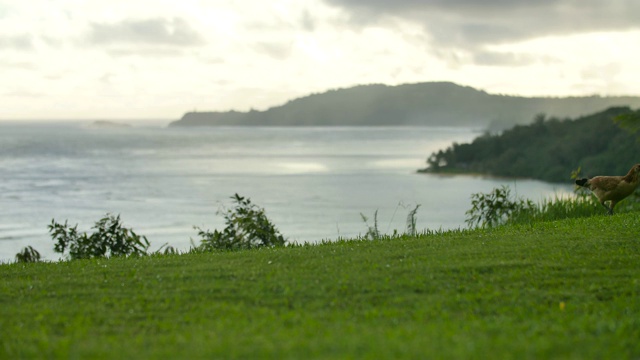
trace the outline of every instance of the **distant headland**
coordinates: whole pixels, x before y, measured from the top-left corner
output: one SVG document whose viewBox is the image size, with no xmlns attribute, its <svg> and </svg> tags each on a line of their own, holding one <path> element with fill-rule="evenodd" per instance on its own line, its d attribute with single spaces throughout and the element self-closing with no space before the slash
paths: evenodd
<svg viewBox="0 0 640 360">
<path fill-rule="evenodd" d="M 640 97 L 632 96 L 603 97 L 599 96 L 571 97 L 523 97 L 492 94 L 469 87 L 447 82 L 428 82 L 393 86 L 377 84 L 338 89 L 293 99 L 282 105 L 270 108 L 264 111 L 188 112 L 181 119 L 168 124 L 172 126 L 458 126 L 484 128 L 492 130 L 502 130 L 518 124 L 530 123 L 535 116 L 541 114 L 561 118 L 582 116 L 614 106 L 640 107 Z"/>
<path fill-rule="evenodd" d="M 94 128 L 129 128 L 132 126 L 128 124 L 111 121 L 105 120 L 98 120 L 93 122 L 89 125 L 89 127 Z"/>
</svg>

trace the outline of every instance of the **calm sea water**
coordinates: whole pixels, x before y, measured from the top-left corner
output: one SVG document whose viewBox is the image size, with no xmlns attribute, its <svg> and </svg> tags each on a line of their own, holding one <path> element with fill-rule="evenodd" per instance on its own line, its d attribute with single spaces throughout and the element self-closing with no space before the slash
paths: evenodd
<svg viewBox="0 0 640 360">
<path fill-rule="evenodd" d="M 251 198 L 252 202 L 266 209 L 267 215 L 289 241 L 308 242 L 358 236 L 367 232 L 361 213 L 373 220 L 374 211 L 378 210 L 378 227 L 383 232 L 404 231 L 407 213 L 417 204 L 421 205 L 417 213 L 418 229 L 446 229 L 464 227 L 465 212 L 470 206 L 470 194 L 487 191 L 503 184 L 510 185 L 518 194 L 535 200 L 570 191 L 570 187 L 534 181 L 495 179 L 466 176 L 451 177 L 416 174 L 416 169 L 423 167 L 429 154 L 454 142 L 470 141 L 479 134 L 471 129 L 413 127 L 345 128 L 168 128 L 159 125 L 137 124 L 130 128 L 94 128 L 82 123 L 0 123 L 0 261 L 10 261 L 23 246 L 32 245 L 48 259 L 58 259 L 46 226 L 53 220 L 79 225 L 79 230 L 88 231 L 95 222 L 107 213 L 120 214 L 126 225 L 151 240 L 153 250 L 167 242 L 180 249 L 188 249 L 191 237 L 198 242 L 194 225 L 207 229 L 223 228 L 223 218 L 215 213 L 222 208 L 231 206 L 230 197 L 235 193 Z"/>
</svg>

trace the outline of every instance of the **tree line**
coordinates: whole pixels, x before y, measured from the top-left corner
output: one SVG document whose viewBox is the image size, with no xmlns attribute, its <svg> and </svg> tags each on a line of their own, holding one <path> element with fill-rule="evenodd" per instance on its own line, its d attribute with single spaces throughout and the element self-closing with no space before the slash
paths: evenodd
<svg viewBox="0 0 640 360">
<path fill-rule="evenodd" d="M 582 176 L 611 175 L 624 175 L 633 164 L 640 162 L 640 143 L 637 136 L 630 130 L 629 119 L 639 119 L 640 110 L 634 112 L 628 107 L 613 107 L 600 112 L 575 119 L 548 118 L 543 114 L 538 114 L 530 125 L 518 125 L 499 134 L 486 133 L 469 143 L 462 144 L 454 143 L 446 149 L 432 153 L 427 160 L 428 167 L 420 172 L 445 173 L 473 173 L 494 176 L 517 177 L 536 179 L 552 182 L 569 182 L 573 172 L 582 170 Z"/>
</svg>

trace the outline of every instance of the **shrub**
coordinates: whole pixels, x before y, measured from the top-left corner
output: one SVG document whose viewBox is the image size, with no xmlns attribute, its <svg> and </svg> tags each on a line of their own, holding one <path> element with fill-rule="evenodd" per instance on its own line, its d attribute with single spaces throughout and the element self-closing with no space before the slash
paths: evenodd
<svg viewBox="0 0 640 360">
<path fill-rule="evenodd" d="M 201 238 L 201 243 L 197 250 L 205 251 L 250 249 L 260 247 L 269 247 L 284 246 L 286 241 L 271 221 L 266 217 L 265 210 L 251 203 L 250 199 L 241 196 L 236 193 L 231 198 L 235 204 L 235 209 L 226 209 L 226 212 L 218 211 L 217 214 L 222 214 L 225 219 L 226 226 L 223 231 L 213 230 L 215 232 L 205 231 L 198 227 L 194 227 Z"/>
<path fill-rule="evenodd" d="M 70 259 L 83 259 L 98 258 L 114 256 L 146 255 L 149 243 L 146 237 L 137 235 L 132 229 L 124 228 L 119 215 L 115 216 L 108 214 L 103 218 L 96 222 L 93 228 L 97 230 L 91 235 L 85 233 L 79 234 L 77 230 L 77 223 L 74 227 L 70 227 L 66 220 L 64 225 L 56 223 L 53 219 L 48 227 L 53 240 L 57 241 L 54 247 L 54 251 L 65 255 Z"/>
<path fill-rule="evenodd" d="M 23 248 L 20 252 L 16 254 L 15 258 L 16 262 L 21 263 L 27 263 L 36 262 L 40 261 L 41 257 L 40 253 L 32 247 L 30 246 L 26 246 L 28 247 Z"/>
<path fill-rule="evenodd" d="M 465 221 L 470 227 L 494 227 L 505 223 L 511 218 L 519 217 L 531 212 L 535 207 L 534 203 L 530 200 L 518 199 L 511 199 L 511 189 L 507 186 L 502 186 L 499 188 L 494 188 L 489 194 L 477 193 L 471 195 L 472 201 L 472 208 L 465 213 L 467 217 Z"/>
</svg>

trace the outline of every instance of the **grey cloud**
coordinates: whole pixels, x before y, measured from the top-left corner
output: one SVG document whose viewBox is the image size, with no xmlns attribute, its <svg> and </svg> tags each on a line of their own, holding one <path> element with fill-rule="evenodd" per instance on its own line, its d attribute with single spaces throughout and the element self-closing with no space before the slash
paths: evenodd
<svg viewBox="0 0 640 360">
<path fill-rule="evenodd" d="M 301 24 L 303 29 L 307 31 L 311 32 L 315 30 L 316 24 L 314 19 L 308 10 L 303 12 L 301 20 Z"/>
<path fill-rule="evenodd" d="M 99 80 L 100 82 L 106 85 L 110 85 L 112 83 L 112 79 L 118 75 L 116 75 L 110 72 L 108 72 L 99 78 Z"/>
<path fill-rule="evenodd" d="M 200 56 L 197 56 L 201 63 L 209 65 L 214 65 L 225 64 L 226 62 L 225 58 L 221 56 L 204 56 L 198 55 Z"/>
<path fill-rule="evenodd" d="M 259 53 L 263 53 L 277 60 L 281 60 L 285 59 L 290 55 L 291 51 L 291 44 L 275 43 L 265 42 L 255 43 L 255 50 L 259 52 Z"/>
<path fill-rule="evenodd" d="M 23 50 L 21 51 L 29 50 L 33 49 L 33 41 L 31 35 L 16 35 L 14 36 L 0 36 L 0 48 L 9 48 L 17 50 Z"/>
<path fill-rule="evenodd" d="M 530 55 L 526 55 L 513 53 L 509 52 L 507 53 L 499 52 L 483 51 L 479 51 L 473 54 L 473 61 L 475 64 L 489 66 L 501 66 L 505 65 L 510 66 L 524 66 L 532 63 L 537 60 Z"/>
<path fill-rule="evenodd" d="M 181 56 L 185 53 L 180 49 L 169 47 L 148 47 L 144 46 L 142 47 L 136 47 L 135 49 L 129 48 L 115 48 L 107 50 L 107 53 L 112 56 L 118 57 L 131 56 L 156 57 L 156 58 L 167 57 L 176 57 Z"/>
<path fill-rule="evenodd" d="M 40 98 L 45 96 L 45 94 L 37 92 L 28 91 L 20 90 L 16 91 L 5 92 L 2 96 L 13 97 Z"/>
<path fill-rule="evenodd" d="M 589 68 L 582 71 L 581 76 L 583 80 L 597 80 L 601 81 L 603 79 L 614 79 L 623 72 L 619 64 L 611 63 L 604 65 L 592 66 Z"/>
<path fill-rule="evenodd" d="M 439 45 L 449 45 L 453 47 L 467 47 L 472 50 L 487 44 L 495 44 L 556 34 L 564 34 L 608 30 L 624 30 L 632 28 L 639 28 L 640 1 L 634 0 L 443 0 L 323 0 L 328 4 L 345 9 L 351 17 L 351 26 L 360 26 L 392 19 L 402 19 L 423 25 L 431 40 Z"/>
<path fill-rule="evenodd" d="M 172 19 L 156 18 L 157 19 L 135 20 L 126 20 L 116 23 L 109 24 L 97 23 L 91 24 L 91 30 L 88 38 L 89 42 L 99 45 L 122 44 L 122 43 L 133 44 L 165 45 L 168 46 L 195 46 L 204 44 L 204 40 L 184 19 L 176 18 Z"/>
<path fill-rule="evenodd" d="M 16 61 L 0 61 L 0 66 L 4 67 L 5 68 L 10 68 L 24 70 L 32 70 L 36 69 L 36 68 L 35 64 L 31 62 L 20 61 L 14 62 Z"/>
<path fill-rule="evenodd" d="M 408 14 L 418 11 L 455 12 L 461 14 L 475 14 L 482 13 L 487 14 L 507 11 L 508 12 L 544 7 L 548 7 L 566 0 L 539 0 L 535 1 L 527 0 L 398 0 L 394 1 L 382 0 L 325 0 L 327 3 L 347 8 L 381 14 L 385 13 Z M 574 0 L 579 3 L 582 1 Z"/>
<path fill-rule="evenodd" d="M 59 48 L 63 46 L 64 45 L 64 41 L 60 39 L 44 35 L 40 36 L 40 40 L 45 44 L 51 47 L 55 47 Z"/>
</svg>

